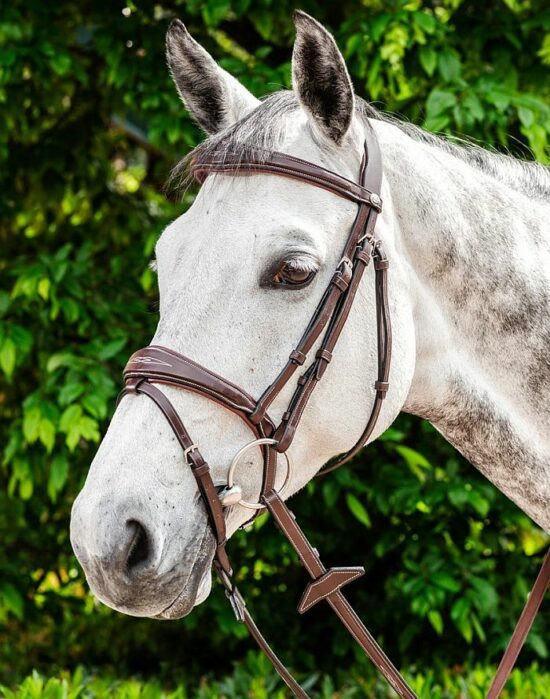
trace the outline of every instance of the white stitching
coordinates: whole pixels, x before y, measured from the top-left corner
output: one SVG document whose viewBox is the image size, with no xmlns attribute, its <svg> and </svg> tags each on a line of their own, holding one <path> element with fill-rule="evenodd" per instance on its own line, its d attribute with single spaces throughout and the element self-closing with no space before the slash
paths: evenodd
<svg viewBox="0 0 550 699">
<path fill-rule="evenodd" d="M 341 182 L 332 182 L 328 176 L 325 180 L 322 175 L 316 176 L 310 173 L 292 169 L 276 163 L 270 163 L 268 167 L 261 164 L 249 163 L 244 163 L 253 170 L 264 172 L 264 173 L 275 172 L 283 173 L 294 176 L 303 181 L 316 183 L 324 188 L 328 188 L 332 193 L 355 202 L 356 203 L 364 203 L 378 210 L 378 208 L 372 202 L 370 196 L 372 193 L 365 187 L 345 178 L 341 178 Z M 239 174 L 239 168 L 232 163 L 205 163 L 203 168 L 208 172 L 230 172 L 235 174 Z M 339 177 L 336 173 L 329 173 L 335 175 Z"/>
<path fill-rule="evenodd" d="M 367 630 L 367 635 L 372 638 L 371 648 L 374 648 L 378 657 L 381 671 L 384 676 L 394 688 L 396 685 L 396 681 L 393 677 L 393 668 L 389 660 L 376 641 Z M 361 647 L 364 647 L 362 642 L 350 623 L 338 615 L 343 622 L 348 631 L 354 638 Z M 338 591 L 343 602 L 346 603 L 353 613 L 352 619 L 356 619 L 360 627 L 363 626 L 362 622 L 357 616 L 348 601 L 343 597 L 342 593 Z"/>
<path fill-rule="evenodd" d="M 323 581 L 330 573 L 332 578 L 339 575 L 349 576 L 350 571 L 338 571 L 330 568 L 325 574 L 313 582 L 309 584 L 308 591 L 305 596 L 301 605 L 300 606 L 302 611 L 306 611 L 320 601 L 326 598 L 342 587 L 343 583 L 342 583 L 331 589 L 325 594 L 319 597 L 309 604 L 306 603 L 313 590 L 315 585 Z M 352 576 L 347 578 L 347 582 L 351 582 L 362 575 L 362 571 L 354 571 Z"/>
<path fill-rule="evenodd" d="M 161 347 L 152 344 L 151 348 L 158 350 L 163 351 L 170 356 L 175 358 L 193 368 L 197 368 L 210 376 L 230 386 L 243 395 L 252 400 L 252 397 L 245 393 L 242 389 L 232 382 L 218 375 L 210 370 L 183 356 L 176 353 L 172 353 Z"/>
<path fill-rule="evenodd" d="M 172 377 L 181 385 L 192 386 L 204 392 L 224 400 L 222 401 L 231 407 L 246 413 L 251 413 L 251 408 L 235 403 L 227 398 L 222 394 L 201 384 L 196 383 L 184 378 L 178 377 Z M 156 374 L 143 372 L 147 378 L 151 379 L 155 382 L 166 384 L 171 376 L 160 374 Z M 125 375 L 130 378 L 142 377 L 141 373 L 132 370 Z"/>
<path fill-rule="evenodd" d="M 343 575 L 347 576 L 351 571 L 336 571 L 333 569 L 329 569 L 329 571 L 320 578 L 312 583 L 309 588 L 305 599 L 304 600 L 304 604 L 312 590 L 314 585 L 319 582 L 326 576 L 330 573 L 332 574 L 331 577 L 339 575 Z M 340 589 L 343 583 L 341 583 L 323 595 L 319 597 L 311 604 L 306 607 L 303 607 L 304 611 L 312 606 L 316 603 L 326 598 L 335 592 Z M 351 582 L 362 575 L 362 571 L 355 571 L 346 581 Z"/>
<path fill-rule="evenodd" d="M 301 559 L 304 560 L 298 549 L 299 549 L 299 546 L 286 527 L 282 519 L 276 518 L 277 522 L 282 528 L 285 534 L 292 544 Z M 311 546 L 303 533 L 299 528 L 300 527 L 295 527 L 294 530 L 300 537 L 305 544 L 309 551 L 311 550 Z M 286 509 L 286 507 L 278 497 L 279 502 L 277 502 L 277 506 L 283 505 L 283 508 Z M 288 517 L 291 517 L 290 513 Z"/>
</svg>

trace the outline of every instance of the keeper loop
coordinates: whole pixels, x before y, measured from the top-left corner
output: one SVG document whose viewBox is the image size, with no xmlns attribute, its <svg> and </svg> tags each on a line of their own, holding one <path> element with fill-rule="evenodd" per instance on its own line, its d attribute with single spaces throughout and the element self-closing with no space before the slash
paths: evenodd
<svg viewBox="0 0 550 699">
<path fill-rule="evenodd" d="M 323 360 L 327 363 L 331 362 L 332 356 L 332 352 L 329 351 L 321 348 L 317 350 L 316 354 L 316 358 L 319 359 Z"/>
<path fill-rule="evenodd" d="M 356 252 L 354 257 L 366 265 L 368 265 L 369 262 L 371 258 L 371 250 L 366 250 L 359 248 Z"/>
<path fill-rule="evenodd" d="M 334 285 L 342 292 L 346 291 L 349 285 L 349 281 L 347 279 L 343 278 L 340 272 L 336 272 L 333 276 L 331 282 Z"/>
<path fill-rule="evenodd" d="M 303 365 L 307 357 L 307 355 L 300 351 L 296 349 L 290 353 L 289 358 L 292 362 L 300 366 Z"/>
</svg>

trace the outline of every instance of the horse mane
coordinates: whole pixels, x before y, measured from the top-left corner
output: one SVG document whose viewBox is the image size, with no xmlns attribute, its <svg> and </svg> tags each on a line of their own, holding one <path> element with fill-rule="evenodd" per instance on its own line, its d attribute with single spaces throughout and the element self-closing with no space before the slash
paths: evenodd
<svg viewBox="0 0 550 699">
<path fill-rule="evenodd" d="M 175 166 L 170 175 L 168 184 L 171 189 L 181 190 L 187 188 L 192 180 L 191 173 L 192 163 L 200 159 L 223 158 L 225 153 L 231 152 L 232 156 L 243 160 L 268 158 L 274 151 L 279 150 L 284 142 L 287 125 L 283 117 L 301 109 L 298 100 L 293 91 L 282 90 L 265 97 L 257 108 L 225 130 L 211 136 L 190 152 Z M 488 150 L 466 139 L 434 134 L 406 121 L 378 110 L 362 98 L 356 96 L 356 115 L 363 121 L 373 119 L 393 124 L 412 139 L 444 151 L 462 160 L 515 190 L 535 199 L 550 199 L 550 168 L 533 161 L 520 159 L 500 152 Z"/>
</svg>

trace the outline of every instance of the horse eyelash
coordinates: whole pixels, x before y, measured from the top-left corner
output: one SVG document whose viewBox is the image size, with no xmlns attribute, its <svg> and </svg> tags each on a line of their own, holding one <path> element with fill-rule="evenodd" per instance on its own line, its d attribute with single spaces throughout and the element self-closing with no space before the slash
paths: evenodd
<svg viewBox="0 0 550 699">
<path fill-rule="evenodd" d="M 282 263 L 299 271 L 316 272 L 318 271 L 318 266 L 313 260 L 300 258 L 291 258 Z"/>
<path fill-rule="evenodd" d="M 272 282 L 274 277 L 281 269 L 285 265 L 293 266 L 297 270 L 315 273 L 319 272 L 319 264 L 308 255 L 293 254 L 291 253 L 283 257 L 270 265 L 263 275 L 260 281 L 260 286 L 264 288 L 275 288 L 279 286 Z"/>
</svg>

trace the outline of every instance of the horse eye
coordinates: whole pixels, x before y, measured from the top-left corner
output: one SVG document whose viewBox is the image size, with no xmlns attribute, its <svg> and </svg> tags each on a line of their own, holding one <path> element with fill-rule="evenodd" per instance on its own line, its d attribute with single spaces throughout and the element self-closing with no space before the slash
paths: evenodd
<svg viewBox="0 0 550 699">
<path fill-rule="evenodd" d="M 313 279 L 316 273 L 316 271 L 299 266 L 295 261 L 288 261 L 282 266 L 273 278 L 273 283 L 278 286 L 297 288 L 302 288 L 308 285 Z"/>
</svg>

